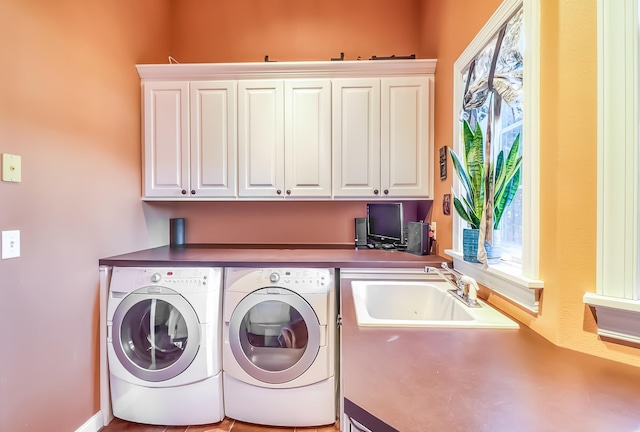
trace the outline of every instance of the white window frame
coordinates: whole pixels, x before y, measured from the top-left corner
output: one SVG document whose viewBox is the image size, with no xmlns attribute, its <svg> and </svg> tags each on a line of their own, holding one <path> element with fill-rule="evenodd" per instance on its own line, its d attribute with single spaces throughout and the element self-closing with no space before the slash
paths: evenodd
<svg viewBox="0 0 640 432">
<path fill-rule="evenodd" d="M 456 269 L 474 278 L 483 285 L 509 299 L 532 313 L 537 314 L 539 310 L 539 301 L 544 282 L 538 279 L 539 271 L 539 115 L 540 50 L 539 46 L 540 24 L 539 0 L 505 0 L 454 64 L 454 101 L 453 126 L 454 146 L 457 151 L 461 149 L 460 134 L 460 113 L 463 89 L 462 75 L 472 61 L 497 33 L 502 25 L 507 22 L 520 7 L 524 7 L 524 35 L 525 39 L 524 64 L 523 109 L 524 113 L 522 138 L 523 220 L 523 245 L 521 265 L 504 263 L 491 265 L 487 268 L 480 264 L 471 263 L 463 260 L 462 249 L 462 229 L 464 222 L 456 213 L 453 217 L 452 250 L 444 250 L 453 260 Z M 459 188 L 458 180 L 454 178 L 454 188 Z"/>
<path fill-rule="evenodd" d="M 638 109 L 639 99 L 638 54 L 640 36 L 638 28 L 640 22 L 638 0 L 597 0 L 598 34 L 598 124 L 597 149 L 598 162 L 596 278 L 596 293 L 586 292 L 583 301 L 596 309 L 598 334 L 606 338 L 640 344 L 640 292 L 638 275 L 639 261 L 639 191 L 639 113 Z"/>
</svg>

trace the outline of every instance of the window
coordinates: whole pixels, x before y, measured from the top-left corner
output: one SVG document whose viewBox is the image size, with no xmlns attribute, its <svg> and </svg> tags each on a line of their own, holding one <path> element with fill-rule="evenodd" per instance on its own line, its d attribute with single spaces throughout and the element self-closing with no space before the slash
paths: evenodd
<svg viewBox="0 0 640 432">
<path fill-rule="evenodd" d="M 598 199 L 596 293 L 585 293 L 584 302 L 596 308 L 598 332 L 601 336 L 640 344 L 640 305 L 639 254 L 640 234 L 639 181 L 640 171 L 638 130 L 639 126 L 638 91 L 640 83 L 638 62 L 640 41 L 638 0 L 598 0 Z"/>
<path fill-rule="evenodd" d="M 502 151 L 507 156 L 517 138 L 521 146 L 526 145 L 521 138 L 523 121 L 522 100 L 524 34 L 523 29 L 523 8 L 519 7 L 513 16 L 509 18 L 499 31 L 462 72 L 462 84 L 464 88 L 461 117 L 470 124 L 471 130 L 475 130 L 476 124 L 480 125 L 486 141 L 491 136 L 491 151 L 484 156 L 495 163 L 497 155 Z M 501 260 L 521 263 L 522 239 L 522 182 L 518 175 L 519 186 L 515 196 L 504 212 L 497 228 L 500 233 Z"/>
<path fill-rule="evenodd" d="M 484 133 L 490 128 L 493 138 L 492 153 L 497 154 L 501 149 L 507 154 L 514 142 L 516 136 L 520 135 L 522 164 L 520 185 L 512 203 L 505 212 L 499 225 L 502 253 L 500 263 L 485 266 L 464 261 L 462 257 L 462 230 L 467 224 L 455 213 L 453 221 L 453 248 L 444 252 L 453 257 L 456 268 L 529 310 L 537 314 L 539 297 L 543 282 L 538 280 L 539 222 L 538 208 L 539 160 L 538 152 L 539 108 L 539 2 L 531 0 L 505 0 L 454 65 L 454 137 L 461 137 L 461 125 L 463 119 L 474 125 L 479 123 Z M 497 91 L 482 94 L 483 88 L 474 95 L 473 103 L 469 103 L 469 87 L 488 87 L 489 80 Z M 496 65 L 494 74 L 488 78 L 492 62 Z M 461 142 L 454 142 L 454 149 L 461 150 Z M 457 179 L 454 179 L 454 191 L 458 186 Z M 467 99 L 463 104 L 464 94 Z"/>
</svg>

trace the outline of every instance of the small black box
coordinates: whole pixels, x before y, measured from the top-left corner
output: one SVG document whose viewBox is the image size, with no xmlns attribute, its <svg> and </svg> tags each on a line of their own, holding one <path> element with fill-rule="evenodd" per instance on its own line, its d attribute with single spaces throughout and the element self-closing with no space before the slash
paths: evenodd
<svg viewBox="0 0 640 432">
<path fill-rule="evenodd" d="M 417 255 L 429 255 L 431 247 L 431 240 L 429 235 L 430 231 L 430 227 L 428 223 L 418 222 L 408 222 L 407 237 L 407 246 L 406 251 Z"/>
<path fill-rule="evenodd" d="M 362 217 L 354 219 L 355 223 L 355 247 L 362 246 L 367 246 L 367 218 Z"/>
</svg>

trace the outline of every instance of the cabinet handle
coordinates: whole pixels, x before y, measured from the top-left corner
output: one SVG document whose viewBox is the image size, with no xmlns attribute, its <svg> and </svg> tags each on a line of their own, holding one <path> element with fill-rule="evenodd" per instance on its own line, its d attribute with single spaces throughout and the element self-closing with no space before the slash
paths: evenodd
<svg viewBox="0 0 640 432">
<path fill-rule="evenodd" d="M 378 195 L 379 194 L 379 190 L 377 189 L 375 189 L 374 192 L 375 195 Z"/>
<path fill-rule="evenodd" d="M 196 191 L 195 190 L 191 190 L 191 194 L 194 195 L 196 194 Z"/>
<path fill-rule="evenodd" d="M 183 195 L 186 195 L 187 191 L 183 189 L 181 192 Z"/>
<path fill-rule="evenodd" d="M 279 195 L 281 195 L 282 191 L 279 189 L 275 192 Z"/>
<path fill-rule="evenodd" d="M 291 195 L 291 190 L 286 190 L 286 194 L 289 195 Z"/>
<path fill-rule="evenodd" d="M 385 195 L 388 195 L 389 192 L 388 189 L 385 189 L 384 192 Z"/>
</svg>

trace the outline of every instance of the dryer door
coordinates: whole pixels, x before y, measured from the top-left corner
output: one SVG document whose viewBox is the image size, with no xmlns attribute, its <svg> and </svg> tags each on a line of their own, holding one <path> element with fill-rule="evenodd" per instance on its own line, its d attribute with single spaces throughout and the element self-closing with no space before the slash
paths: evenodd
<svg viewBox="0 0 640 432">
<path fill-rule="evenodd" d="M 154 286 L 133 291 L 121 301 L 114 313 L 113 322 L 113 348 L 120 363 L 132 374 L 142 380 L 153 382 L 166 381 L 182 373 L 191 363 L 197 354 L 200 343 L 200 330 L 197 316 L 193 308 L 186 299 L 171 289 Z"/>
<path fill-rule="evenodd" d="M 278 384 L 288 382 L 300 376 L 313 364 L 319 351 L 321 340 L 319 321 L 312 307 L 298 294 L 283 288 L 270 287 L 254 291 L 238 303 L 230 318 L 229 327 L 229 344 L 234 357 L 243 370 L 256 379 L 265 383 Z"/>
</svg>

